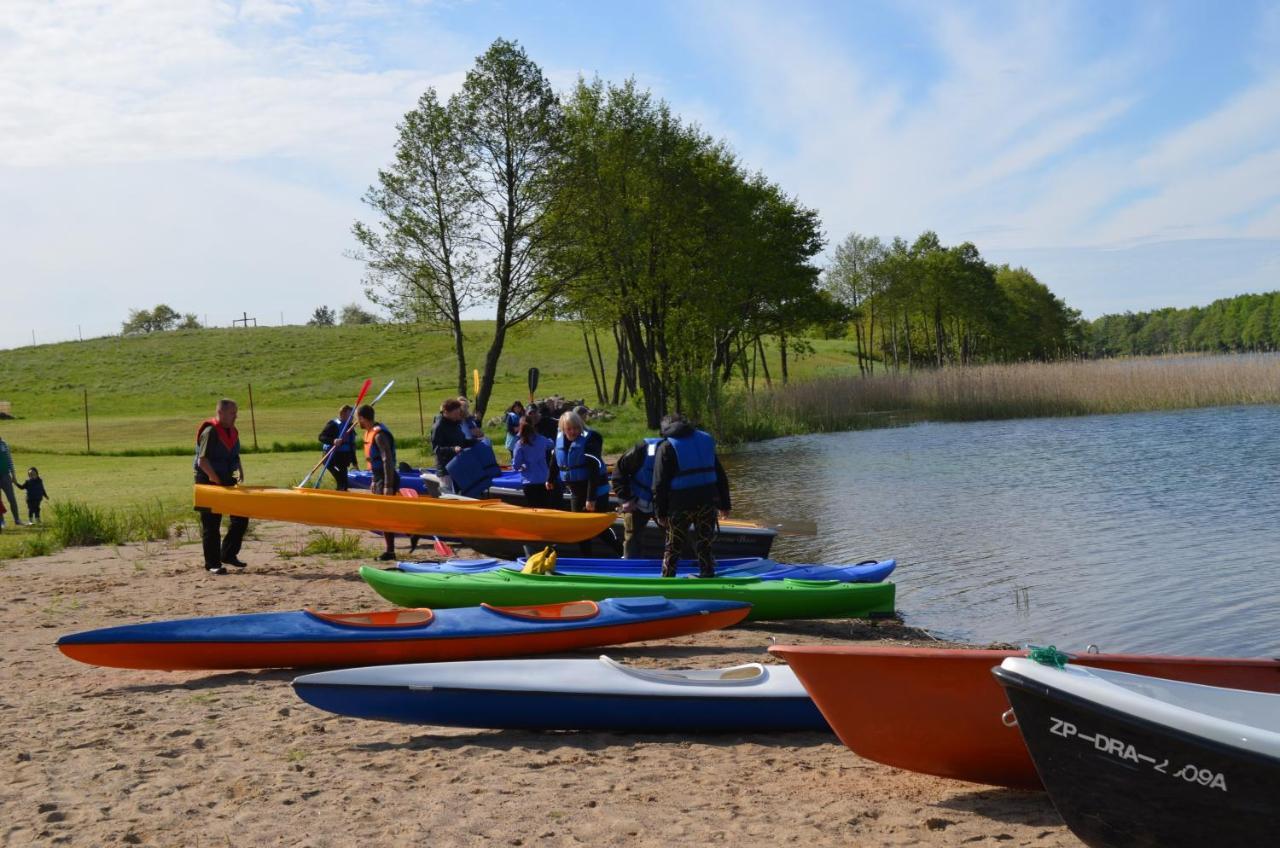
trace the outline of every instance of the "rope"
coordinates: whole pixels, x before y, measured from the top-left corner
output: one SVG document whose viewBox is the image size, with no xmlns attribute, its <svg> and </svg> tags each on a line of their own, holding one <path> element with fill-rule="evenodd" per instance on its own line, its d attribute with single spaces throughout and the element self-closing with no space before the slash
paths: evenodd
<svg viewBox="0 0 1280 848">
<path fill-rule="evenodd" d="M 1069 655 L 1057 650 L 1055 646 L 1042 647 L 1031 645 L 1029 649 L 1028 658 L 1040 664 L 1062 669 L 1070 659 Z"/>
</svg>

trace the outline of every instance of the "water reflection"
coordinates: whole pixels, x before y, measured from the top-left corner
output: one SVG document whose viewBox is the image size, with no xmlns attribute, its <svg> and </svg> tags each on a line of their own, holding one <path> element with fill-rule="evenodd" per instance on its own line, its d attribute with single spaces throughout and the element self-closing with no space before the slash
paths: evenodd
<svg viewBox="0 0 1280 848">
<path fill-rule="evenodd" d="M 1275 494 L 1280 491 L 1280 407 L 1249 407 L 1165 413 L 954 424 L 917 424 L 909 427 L 789 438 L 747 446 L 725 460 L 734 486 L 736 515 L 818 521 L 817 538 L 779 538 L 777 558 L 800 562 L 850 562 L 871 557 L 898 557 L 899 606 L 908 620 L 943 636 L 970 640 L 1048 643 L 1079 649 L 1092 642 L 1107 650 L 1257 655 L 1280 654 L 1276 597 L 1280 597 L 1280 507 Z"/>
</svg>

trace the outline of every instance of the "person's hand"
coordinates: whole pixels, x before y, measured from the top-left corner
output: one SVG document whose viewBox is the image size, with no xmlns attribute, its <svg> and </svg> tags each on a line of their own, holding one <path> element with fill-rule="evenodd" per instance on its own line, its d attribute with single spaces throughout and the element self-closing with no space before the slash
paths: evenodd
<svg viewBox="0 0 1280 848">
<path fill-rule="evenodd" d="M 546 490 L 551 491 L 555 491 L 555 485 L 553 481 L 549 480 L 545 483 Z"/>
<path fill-rule="evenodd" d="M 455 454 L 460 453 L 462 449 L 460 446 L 454 446 L 453 450 Z"/>
<path fill-rule="evenodd" d="M 586 501 L 584 507 L 585 505 L 585 511 L 594 512 L 596 503 L 595 501 Z"/>
<path fill-rule="evenodd" d="M 726 509 L 717 510 L 718 518 L 723 520 L 728 518 L 730 514 L 730 510 Z"/>
<path fill-rule="evenodd" d="M 667 528 L 669 522 L 667 518 L 663 517 L 655 517 L 655 521 L 657 525 L 663 528 Z"/>
</svg>

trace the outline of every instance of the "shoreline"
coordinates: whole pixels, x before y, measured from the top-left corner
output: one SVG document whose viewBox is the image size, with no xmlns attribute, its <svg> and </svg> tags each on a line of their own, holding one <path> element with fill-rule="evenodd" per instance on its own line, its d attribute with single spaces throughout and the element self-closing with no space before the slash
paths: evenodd
<svg viewBox="0 0 1280 848">
<path fill-rule="evenodd" d="M 38 559 L 10 560 L 0 568 L 0 612 L 9 637 L 8 661 L 0 669 L 0 744 L 9 760 L 0 800 L 8 824 L 1 844 L 270 845 L 397 845 L 429 839 L 444 845 L 660 845 L 729 842 L 747 845 L 1002 845 L 1077 846 L 1044 794 L 1002 790 L 909 773 L 862 760 L 828 734 L 708 735 L 490 731 L 364 722 L 317 711 L 296 698 L 287 684 L 298 671 L 156 672 L 95 668 L 65 659 L 51 644 L 63 633 L 142 620 L 280 609 L 358 610 L 384 606 L 355 575 L 356 561 L 278 554 L 302 549 L 308 528 L 255 522 L 242 555 L 251 565 L 244 573 L 211 578 L 200 571 L 199 545 L 176 542 L 68 549 Z M 765 652 L 769 645 L 790 643 L 949 644 L 895 621 L 759 622 L 707 634 L 578 653 L 610 656 L 643 666 L 709 667 L 776 660 Z"/>
</svg>

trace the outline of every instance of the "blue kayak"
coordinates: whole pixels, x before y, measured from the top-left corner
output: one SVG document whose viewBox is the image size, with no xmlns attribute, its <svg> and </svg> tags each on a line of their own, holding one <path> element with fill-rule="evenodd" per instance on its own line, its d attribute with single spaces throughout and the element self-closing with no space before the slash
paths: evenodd
<svg viewBox="0 0 1280 848">
<path fill-rule="evenodd" d="M 70 658 L 100 666 L 142 669 L 224 669 L 361 665 L 516 656 L 686 635 L 731 626 L 743 620 L 750 611 L 750 603 L 718 600 L 682 600 L 651 596 L 522 606 L 481 606 L 450 609 L 406 609 L 352 613 L 324 613 L 307 610 L 182 619 L 110 627 L 68 635 L 58 640 L 57 647 Z"/>
<path fill-rule="evenodd" d="M 757 577 L 763 580 L 798 579 L 872 583 L 884 581 L 896 567 L 895 560 L 869 561 L 852 565 L 792 565 L 761 558 L 728 558 L 717 561 L 717 577 Z M 555 573 L 568 575 L 613 577 L 655 577 L 661 574 L 661 559 L 599 559 L 561 557 L 557 559 Z M 402 562 L 397 564 L 401 571 L 412 573 L 477 573 L 494 571 L 500 568 L 519 570 L 523 567 L 523 559 L 513 561 L 498 559 L 460 559 L 437 563 Z M 680 576 L 697 575 L 699 568 L 697 560 L 680 560 L 677 572 Z"/>
<path fill-rule="evenodd" d="M 413 489 L 420 494 L 429 494 L 427 479 L 423 475 L 431 472 L 427 469 L 413 469 L 412 471 L 400 471 L 400 484 L 401 488 Z M 351 469 L 348 473 L 348 481 L 350 488 L 368 490 L 372 484 L 372 471 Z"/>
</svg>

